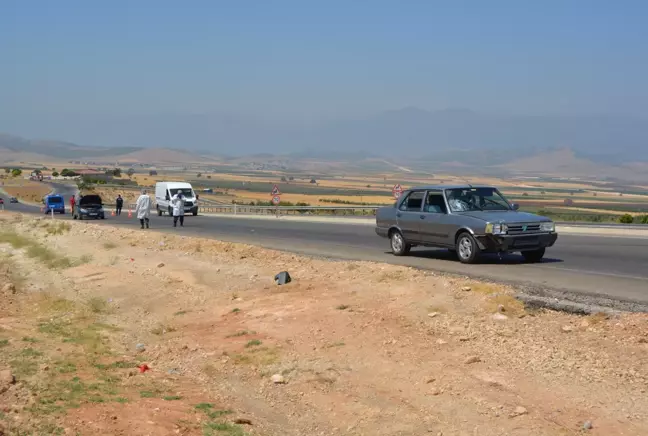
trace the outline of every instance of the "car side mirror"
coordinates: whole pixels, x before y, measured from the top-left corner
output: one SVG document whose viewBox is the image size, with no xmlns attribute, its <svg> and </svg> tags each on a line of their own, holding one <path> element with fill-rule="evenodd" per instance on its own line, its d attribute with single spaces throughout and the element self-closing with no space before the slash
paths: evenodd
<svg viewBox="0 0 648 436">
<path fill-rule="evenodd" d="M 519 204 L 515 203 L 512 203 L 511 205 L 512 209 L 516 211 L 519 210 Z"/>
</svg>

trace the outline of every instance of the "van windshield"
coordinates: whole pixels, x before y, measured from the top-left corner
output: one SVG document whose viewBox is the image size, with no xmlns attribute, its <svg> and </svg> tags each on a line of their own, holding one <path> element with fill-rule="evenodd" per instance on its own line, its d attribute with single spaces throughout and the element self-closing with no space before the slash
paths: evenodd
<svg viewBox="0 0 648 436">
<path fill-rule="evenodd" d="M 188 188 L 181 188 L 177 189 L 170 189 L 171 196 L 173 196 L 177 194 L 179 192 L 181 192 L 184 197 L 193 197 L 193 194 L 192 189 Z"/>
</svg>

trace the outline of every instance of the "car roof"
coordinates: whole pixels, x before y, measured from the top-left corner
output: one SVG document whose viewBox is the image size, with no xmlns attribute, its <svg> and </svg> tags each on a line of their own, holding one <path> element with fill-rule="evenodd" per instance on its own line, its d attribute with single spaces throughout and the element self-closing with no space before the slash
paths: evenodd
<svg viewBox="0 0 648 436">
<path fill-rule="evenodd" d="M 467 184 L 463 185 L 438 185 L 418 186 L 407 189 L 410 191 L 415 190 L 438 190 L 459 189 L 463 189 L 486 188 L 492 188 L 492 186 L 482 185 L 470 185 Z"/>
</svg>

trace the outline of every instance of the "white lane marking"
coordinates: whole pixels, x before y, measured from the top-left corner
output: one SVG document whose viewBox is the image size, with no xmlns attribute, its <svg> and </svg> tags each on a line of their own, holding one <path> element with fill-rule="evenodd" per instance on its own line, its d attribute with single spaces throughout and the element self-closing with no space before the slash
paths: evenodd
<svg viewBox="0 0 648 436">
<path fill-rule="evenodd" d="M 601 276 L 605 276 L 617 278 L 623 278 L 636 280 L 643 281 L 648 281 L 648 277 L 635 276 L 622 274 L 601 272 L 597 271 L 586 270 L 580 269 L 570 268 L 566 268 L 554 266 L 542 265 L 536 265 L 536 268 L 552 269 L 557 270 L 579 273 L 580 274 L 589 274 Z"/>
</svg>

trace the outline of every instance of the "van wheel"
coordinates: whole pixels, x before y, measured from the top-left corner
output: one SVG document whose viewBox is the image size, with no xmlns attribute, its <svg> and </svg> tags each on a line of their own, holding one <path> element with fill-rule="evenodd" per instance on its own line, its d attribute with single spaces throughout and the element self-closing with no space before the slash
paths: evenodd
<svg viewBox="0 0 648 436">
<path fill-rule="evenodd" d="M 475 263 L 475 262 L 480 254 L 480 249 L 475 240 L 470 233 L 466 232 L 462 232 L 459 236 L 456 243 L 456 251 L 460 262 L 467 264 Z"/>
<path fill-rule="evenodd" d="M 198 210 L 196 209 L 192 211 L 192 215 L 195 216 L 199 215 L 198 214 Z"/>
<path fill-rule="evenodd" d="M 411 248 L 411 244 L 407 244 L 402 234 L 398 231 L 394 231 L 391 235 L 390 239 L 390 243 L 392 252 L 395 256 L 403 256 L 408 254 Z"/>
<path fill-rule="evenodd" d="M 163 212 L 162 211 L 159 207 L 160 206 L 156 206 L 157 211 L 158 215 L 158 216 L 162 216 Z"/>
<path fill-rule="evenodd" d="M 168 215 L 171 216 L 173 215 L 172 207 L 170 205 L 168 208 Z"/>
</svg>

